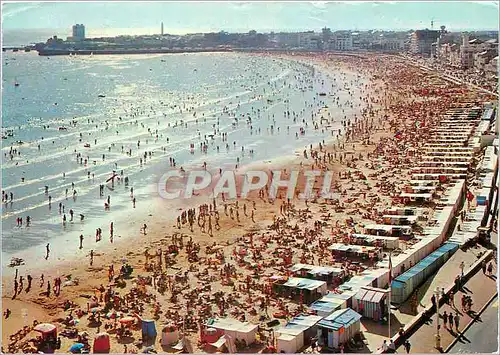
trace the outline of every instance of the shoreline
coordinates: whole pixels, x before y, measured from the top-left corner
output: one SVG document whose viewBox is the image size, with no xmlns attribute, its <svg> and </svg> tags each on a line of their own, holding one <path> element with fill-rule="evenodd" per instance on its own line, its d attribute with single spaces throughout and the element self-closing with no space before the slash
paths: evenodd
<svg viewBox="0 0 500 355">
<path fill-rule="evenodd" d="M 407 120 L 413 121 L 411 117 L 401 118 L 389 111 L 391 106 L 387 102 L 393 98 L 387 97 L 388 84 L 381 82 L 372 86 L 387 88 L 375 93 L 376 97 L 372 97 L 380 107 L 374 115 L 360 120 L 352 124 L 352 129 L 351 140 L 346 137 L 343 143 L 327 143 L 324 148 L 325 152 L 345 157 L 342 163 L 336 156 L 334 162 L 323 164 L 329 169 L 343 174 L 334 180 L 342 196 L 342 211 L 334 214 L 337 222 L 331 224 L 332 234 L 342 234 L 339 221 L 351 219 L 355 216 L 357 221 L 372 220 L 374 206 L 391 206 L 391 197 L 383 195 L 370 197 L 374 192 L 369 190 L 378 188 L 374 182 L 380 183 L 378 176 L 372 177 L 368 174 L 370 160 L 369 156 L 380 142 L 385 142 L 393 136 L 397 127 Z M 64 287 L 59 300 L 53 296 L 49 299 L 38 297 L 33 298 L 23 294 L 23 301 L 25 305 L 40 303 L 47 306 L 47 320 L 54 319 L 64 311 L 53 309 L 51 305 L 60 304 L 64 298 L 79 303 L 80 307 L 85 308 L 85 301 L 77 298 L 82 293 L 91 293 L 102 283 L 106 283 L 106 265 L 120 263 L 120 257 L 126 257 L 128 261 L 134 268 L 134 275 L 144 274 L 144 263 L 148 258 L 143 252 L 144 246 L 148 250 L 155 252 L 155 248 L 165 247 L 178 230 L 166 220 L 162 219 L 148 225 L 148 235 L 137 238 L 126 238 L 131 243 L 125 247 L 117 245 L 112 255 L 96 256 L 95 263 L 99 266 L 89 267 L 77 266 L 70 270 L 70 266 L 57 268 L 59 274 L 71 272 L 73 276 L 80 278 L 80 285 Z M 213 242 L 217 241 L 222 246 L 226 257 L 231 254 L 233 244 L 251 246 L 254 250 L 253 241 L 248 240 L 245 236 L 256 228 L 261 234 L 257 240 L 260 249 L 264 250 L 265 246 L 273 243 L 278 247 L 287 249 L 287 244 L 281 246 L 279 238 L 275 241 L 267 236 L 270 232 L 268 226 L 273 224 L 277 218 L 289 218 L 289 222 L 296 221 L 304 227 L 313 229 L 312 222 L 316 222 L 324 213 L 321 205 L 329 205 L 328 201 L 317 203 L 311 201 L 309 205 L 303 201 L 294 200 L 292 210 L 291 217 L 280 214 L 279 205 L 283 206 L 284 200 L 280 198 L 273 203 L 260 198 L 255 193 L 245 200 L 250 204 L 255 201 L 257 205 L 255 223 L 251 223 L 246 215 L 240 218 L 246 222 L 239 222 L 232 218 L 224 217 L 218 200 L 219 210 L 221 214 L 221 230 L 217 232 L 217 237 L 211 237 L 204 233 L 198 233 L 198 226 L 195 233 L 191 233 L 185 226 L 180 230 L 181 234 L 196 236 L 195 242 L 199 243 L 202 251 Z M 313 251 L 317 251 L 318 255 L 305 252 L 303 244 L 296 249 L 304 251 L 303 256 L 295 255 L 295 258 L 312 258 L 313 262 L 322 260 L 322 264 L 331 264 L 329 258 L 318 259 L 323 256 L 323 251 L 314 246 Z M 356 198 L 364 194 L 373 202 L 373 206 L 363 207 L 366 211 L 360 216 L 351 211 L 362 208 L 363 200 L 356 202 L 347 202 L 346 195 Z M 264 260 L 264 274 L 274 273 L 273 268 L 284 271 L 285 267 L 275 264 L 271 264 L 271 260 Z M 176 261 L 176 267 L 187 268 L 191 265 L 185 253 L 181 252 Z M 297 169 L 299 161 L 304 162 L 303 167 L 310 167 L 317 162 L 302 158 L 295 153 L 294 165 Z M 350 173 L 358 170 L 366 176 L 370 185 L 370 189 L 365 188 L 366 183 L 361 179 L 355 179 Z M 163 316 L 167 312 L 168 304 L 174 304 L 161 295 L 154 293 L 165 310 Z M 394 87 L 395 93 L 398 97 L 396 102 L 405 102 L 404 88 Z M 208 254 L 200 259 L 200 268 L 212 269 L 208 260 L 212 258 Z M 434 108 L 438 112 L 444 112 L 446 105 L 451 105 L 454 101 L 449 99 Z M 243 268 L 237 272 L 242 274 L 237 280 L 241 281 L 246 273 L 250 276 L 251 272 Z M 193 277 L 188 283 L 192 287 L 197 287 L 200 283 Z M 3 276 L 2 281 L 4 290 L 11 290 L 10 284 L 6 284 L 7 280 Z M 303 220 L 301 212 L 311 210 L 309 219 Z M 197 333 L 192 331 L 187 334 L 193 343 L 196 339 Z M 112 352 L 122 351 L 121 346 L 113 342 Z M 155 312 L 149 309 L 144 312 L 146 317 L 153 317 Z M 207 198 L 199 196 L 199 203 L 210 203 Z M 279 309 L 279 302 L 275 302 L 273 297 L 272 309 Z M 279 166 L 280 170 L 285 166 L 290 169 L 288 160 Z M 373 132 L 369 132 L 368 125 L 378 126 Z M 247 320 L 255 320 L 256 316 L 247 315 Z M 231 288 L 221 286 L 221 290 L 229 292 Z M 6 300 L 4 291 L 3 302 L 9 304 L 10 300 Z M 348 184 L 354 191 L 348 193 Z M 152 210 L 158 210 L 159 206 L 152 206 Z M 397 182 L 393 176 L 390 181 Z M 314 58 L 319 62 L 323 58 Z M 353 228 L 345 226 L 347 231 Z M 346 160 L 348 152 L 350 160 Z M 371 70 L 365 67 L 364 71 Z M 391 116 L 385 117 L 384 113 Z M 427 123 L 432 126 L 432 121 Z M 172 314 L 171 319 L 176 319 Z M 35 275 L 36 281 L 39 275 Z M 349 145 L 353 144 L 352 150 Z M 315 145 L 314 150 L 318 149 Z"/>
<path fill-rule="evenodd" d="M 94 252 L 111 253 L 121 244 L 126 243 L 138 236 L 136 231 L 144 223 L 151 225 L 148 221 L 158 205 L 163 205 L 161 197 L 157 196 L 156 185 L 143 186 L 152 192 L 148 192 L 156 196 L 140 203 L 138 210 L 126 207 L 120 214 L 121 218 L 114 220 L 115 226 L 115 242 L 111 244 L 105 240 L 98 245 L 94 244 Z M 82 261 L 87 259 L 90 250 L 86 250 L 83 254 L 77 249 L 78 241 L 76 236 L 80 233 L 77 229 L 74 233 L 74 241 L 75 253 L 69 250 L 55 260 L 49 257 L 49 264 L 41 267 L 39 263 L 47 263 L 41 258 L 45 253 L 43 244 L 26 250 L 5 254 L 3 276 L 12 276 L 16 269 L 6 266 L 12 258 L 20 258 L 25 260 L 37 260 L 36 266 L 28 265 L 22 265 L 18 267 L 20 272 L 49 272 L 55 269 L 59 274 L 59 269 L 68 268 L 67 264 L 78 260 Z M 301 159 L 302 155 L 302 150 L 308 148 L 304 145 L 302 148 L 298 148 L 286 155 L 281 155 L 270 159 L 252 160 L 237 170 L 247 169 L 252 166 L 270 169 L 278 162 L 278 168 Z M 294 62 L 309 66 L 314 65 L 319 67 L 320 63 L 306 59 L 299 60 L 293 56 L 277 56 L 276 58 Z M 172 202 L 171 208 L 177 210 L 181 208 L 192 208 L 200 204 L 193 199 L 192 203 Z M 339 73 L 340 68 L 330 68 L 322 66 L 323 75 L 327 75 L 330 79 Z M 98 221 L 86 221 L 85 225 L 80 228 L 102 227 Z M 162 218 L 163 223 L 175 223 L 175 212 L 170 212 L 170 219 Z M 51 243 L 51 256 L 58 253 L 58 246 Z M 339 127 L 343 130 L 340 116 L 332 124 Z M 85 237 L 84 245 L 92 242 L 92 235 Z M 345 72 L 350 76 L 358 76 L 355 71 L 350 70 Z M 330 144 L 339 138 L 331 137 L 324 143 Z M 135 219 L 145 221 L 128 223 L 131 219 Z M 57 231 L 50 231 L 50 234 L 57 234 Z M 194 122 L 194 117 L 186 122 Z M 162 155 L 156 159 L 165 159 Z M 359 108 L 356 114 L 361 115 Z M 264 163 L 270 160 L 274 163 Z M 104 235 L 109 234 L 104 229 Z M 201 158 L 196 155 L 196 159 Z M 188 164 L 183 166 L 188 168 Z"/>
</svg>

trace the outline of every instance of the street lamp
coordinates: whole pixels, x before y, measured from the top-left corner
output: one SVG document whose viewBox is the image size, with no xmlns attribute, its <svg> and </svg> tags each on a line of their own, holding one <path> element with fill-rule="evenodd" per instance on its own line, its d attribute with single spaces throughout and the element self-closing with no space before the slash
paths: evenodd
<svg viewBox="0 0 500 355">
<path fill-rule="evenodd" d="M 436 289 L 434 293 L 436 300 L 436 333 L 435 337 L 436 345 L 436 349 L 441 349 L 440 329 L 440 323 L 439 325 L 440 320 L 439 307 L 439 300 L 440 294 L 439 287 L 436 287 Z"/>
</svg>

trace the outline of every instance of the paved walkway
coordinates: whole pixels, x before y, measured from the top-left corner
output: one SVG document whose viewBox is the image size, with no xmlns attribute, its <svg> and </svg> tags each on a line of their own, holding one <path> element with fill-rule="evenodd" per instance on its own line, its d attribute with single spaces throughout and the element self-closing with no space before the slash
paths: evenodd
<svg viewBox="0 0 500 355">
<path fill-rule="evenodd" d="M 425 307 L 431 303 L 431 298 L 436 289 L 446 288 L 453 283 L 456 276 L 460 274 L 460 264 L 463 260 L 465 266 L 464 268 L 464 272 L 468 270 L 478 259 L 478 255 L 484 253 L 487 249 L 479 246 L 477 247 L 473 247 L 465 251 L 464 251 L 459 248 L 449 260 L 439 269 L 437 274 L 429 279 L 421 286 L 418 288 L 417 295 L 419 301 L 418 312 L 423 311 Z M 404 305 L 407 306 L 408 302 Z"/>
<path fill-rule="evenodd" d="M 477 255 L 488 250 L 482 247 L 477 247 L 464 251 L 459 248 L 445 264 L 416 291 L 419 302 L 417 312 L 413 312 L 410 305 L 411 301 L 411 297 L 396 310 L 392 310 L 391 325 L 391 336 L 395 335 L 399 330 L 407 324 L 420 312 L 431 303 L 431 297 L 436 287 L 445 288 L 449 286 L 460 272 L 459 265 L 463 261 L 465 265 L 464 271 L 468 270 L 470 266 L 478 260 Z M 388 324 L 382 324 L 366 319 L 362 319 L 361 324 L 361 328 L 367 341 L 367 348 L 374 353 L 384 340 L 388 340 Z M 455 296 L 458 303 L 461 299 L 461 294 Z"/>
<path fill-rule="evenodd" d="M 466 354 L 479 353 L 487 354 L 490 353 L 498 353 L 498 303 L 498 298 L 480 315 L 480 320 L 478 320 L 466 331 L 458 342 L 448 351 L 451 353 L 462 353 Z"/>
<path fill-rule="evenodd" d="M 440 307 L 440 315 L 445 311 L 448 313 L 457 312 L 460 316 L 460 325 L 459 329 L 463 330 L 469 323 L 473 321 L 474 314 L 467 314 L 461 310 L 461 298 L 464 293 L 472 297 L 473 303 L 472 311 L 477 311 L 483 307 L 492 297 L 497 292 L 496 285 L 496 278 L 487 276 L 480 269 L 465 285 L 462 291 L 459 291 L 455 296 L 455 304 L 458 308 L 452 307 L 446 304 Z M 416 331 L 410 336 L 411 350 L 412 353 L 439 353 L 440 351 L 435 348 L 436 320 L 436 314 L 434 313 L 431 320 L 427 323 L 425 323 Z M 457 333 L 455 328 L 452 330 L 444 328 L 441 318 L 440 324 L 441 328 L 440 332 L 441 338 L 441 346 L 444 350 L 453 342 L 456 337 L 461 335 Z M 402 346 L 397 352 L 404 352 Z M 493 274 L 496 275 L 496 265 L 495 266 Z M 453 278 L 450 278 L 451 285 Z"/>
</svg>

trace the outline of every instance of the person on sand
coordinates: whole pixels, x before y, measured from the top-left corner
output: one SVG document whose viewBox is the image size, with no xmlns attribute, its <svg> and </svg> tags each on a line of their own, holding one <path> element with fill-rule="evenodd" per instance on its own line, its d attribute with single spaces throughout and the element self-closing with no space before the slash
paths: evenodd
<svg viewBox="0 0 500 355">
<path fill-rule="evenodd" d="M 84 237 L 82 233 L 79 237 L 79 243 L 80 241 L 79 248 L 79 249 L 83 249 L 83 243 Z"/>
<path fill-rule="evenodd" d="M 90 252 L 90 266 L 91 266 L 93 265 L 94 253 L 92 249 Z"/>
<path fill-rule="evenodd" d="M 4 311 L 4 315 L 5 319 L 8 319 L 11 313 L 10 309 L 8 308 Z"/>
<path fill-rule="evenodd" d="M 46 296 L 49 297 L 50 297 L 51 291 L 51 286 L 50 281 L 47 281 L 47 287 Z"/>
<path fill-rule="evenodd" d="M 18 284 L 17 278 L 15 279 L 14 280 L 14 292 L 13 299 L 17 296 Z"/>
<path fill-rule="evenodd" d="M 144 235 L 147 235 L 147 226 L 145 223 L 142 228 L 142 231 Z"/>
<path fill-rule="evenodd" d="M 28 274 L 27 277 L 28 284 L 26 290 L 27 294 L 30 290 L 32 285 L 32 279 L 33 279 L 31 275 Z"/>
</svg>

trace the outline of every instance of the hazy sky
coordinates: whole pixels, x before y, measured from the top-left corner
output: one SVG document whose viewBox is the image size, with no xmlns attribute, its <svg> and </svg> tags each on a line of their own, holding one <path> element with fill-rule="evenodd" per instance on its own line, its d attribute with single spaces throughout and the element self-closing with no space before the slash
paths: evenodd
<svg viewBox="0 0 500 355">
<path fill-rule="evenodd" d="M 498 29 L 499 23 L 498 10 L 498 1 L 444 2 L 364 2 L 358 1 L 316 2 L 179 2 L 32 2 L 12 3 L 4 2 L 2 8 L 2 26 L 4 31 L 54 29 L 61 35 L 70 35 L 70 27 L 75 23 L 84 23 L 89 35 L 112 34 L 128 32 L 132 34 L 160 33 L 160 22 L 164 21 L 165 33 L 176 33 L 201 32 L 225 30 L 230 31 L 247 31 L 253 29 L 260 31 L 285 31 L 313 29 L 318 30 L 325 26 L 335 29 L 407 29 L 430 28 L 430 22 L 434 18 L 435 29 L 444 24 L 451 30 Z"/>
</svg>

